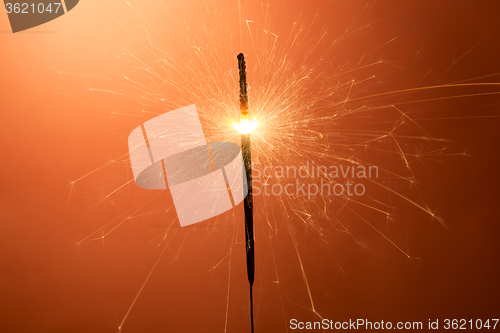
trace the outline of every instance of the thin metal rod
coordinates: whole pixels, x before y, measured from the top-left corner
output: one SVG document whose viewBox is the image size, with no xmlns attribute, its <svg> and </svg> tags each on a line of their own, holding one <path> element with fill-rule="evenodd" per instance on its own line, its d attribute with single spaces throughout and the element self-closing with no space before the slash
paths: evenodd
<svg viewBox="0 0 500 333">
<path fill-rule="evenodd" d="M 251 325 L 251 332 L 254 333 L 254 327 L 253 310 L 253 297 L 252 286 L 250 286 L 250 307 Z"/>
<path fill-rule="evenodd" d="M 242 155 L 245 168 L 246 178 L 248 193 L 244 200 L 245 226 L 246 248 L 247 274 L 250 287 L 250 296 L 251 332 L 254 333 L 253 308 L 253 296 L 252 289 L 254 281 L 255 271 L 254 246 L 253 208 L 252 179 L 251 156 L 251 138 L 249 133 L 247 134 L 242 134 L 241 139 Z M 248 101 L 246 75 L 246 69 L 244 55 L 240 53 L 237 57 L 238 61 L 240 81 L 240 103 L 241 119 L 248 119 Z"/>
<path fill-rule="evenodd" d="M 248 96 L 247 91 L 246 70 L 246 66 L 244 58 L 244 56 L 241 52 L 237 57 L 238 61 L 239 73 L 240 81 L 239 79 L 240 91 L 240 104 L 241 116 L 244 120 L 248 118 Z"/>
</svg>

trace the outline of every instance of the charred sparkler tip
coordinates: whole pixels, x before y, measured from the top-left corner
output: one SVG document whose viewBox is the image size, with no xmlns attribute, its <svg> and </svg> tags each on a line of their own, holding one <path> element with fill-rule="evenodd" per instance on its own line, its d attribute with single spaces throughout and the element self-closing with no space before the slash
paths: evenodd
<svg viewBox="0 0 500 333">
<path fill-rule="evenodd" d="M 239 79 L 240 89 L 240 101 L 241 119 L 248 119 L 248 96 L 247 92 L 246 71 L 246 66 L 244 56 L 241 52 L 237 57 L 238 61 L 239 74 L 240 80 Z"/>
<path fill-rule="evenodd" d="M 240 123 L 233 123 L 233 127 L 242 134 L 248 134 L 252 131 L 258 126 L 258 122 L 249 120 L 248 105 L 248 97 L 246 75 L 246 66 L 244 56 L 241 52 L 237 57 L 238 61 L 239 75 L 240 79 L 239 83 L 240 87 L 240 97 L 239 95 L 240 103 Z"/>
</svg>

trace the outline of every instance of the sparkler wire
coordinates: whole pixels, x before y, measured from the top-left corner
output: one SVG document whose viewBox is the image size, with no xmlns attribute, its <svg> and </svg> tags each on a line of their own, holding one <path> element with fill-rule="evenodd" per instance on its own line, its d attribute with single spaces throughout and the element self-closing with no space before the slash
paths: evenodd
<svg viewBox="0 0 500 333">
<path fill-rule="evenodd" d="M 252 289 L 254 281 L 255 271 L 254 246 L 253 208 L 252 181 L 251 154 L 251 140 L 250 133 L 241 135 L 241 143 L 242 155 L 245 168 L 246 180 L 248 192 L 244 200 L 245 227 L 246 247 L 247 274 L 250 287 L 250 304 L 251 326 L 251 332 L 254 333 L 253 306 L 253 296 Z M 241 121 L 248 120 L 248 100 L 246 74 L 246 68 L 244 56 L 241 52 L 237 57 L 239 70 L 240 98 Z"/>
</svg>

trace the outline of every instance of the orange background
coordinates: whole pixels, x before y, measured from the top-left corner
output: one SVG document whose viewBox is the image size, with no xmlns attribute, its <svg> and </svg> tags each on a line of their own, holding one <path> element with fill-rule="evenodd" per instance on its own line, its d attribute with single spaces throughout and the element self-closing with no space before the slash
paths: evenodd
<svg viewBox="0 0 500 333">
<path fill-rule="evenodd" d="M 249 332 L 248 294 L 244 259 L 243 228 L 234 229 L 234 224 L 242 224 L 242 209 L 220 216 L 221 227 L 170 230 L 167 237 L 161 223 L 175 219 L 175 211 L 164 212 L 172 201 L 162 193 L 102 241 L 99 232 L 77 247 L 77 242 L 130 209 L 145 193 L 133 184 L 109 199 L 105 195 L 132 179 L 126 158 L 128 133 L 149 116 L 115 117 L 112 112 L 130 111 L 142 104 L 91 89 L 118 90 L 123 86 L 115 81 L 123 69 L 116 59 L 125 49 L 138 50 L 151 28 L 164 35 L 165 48 L 184 36 L 166 28 L 170 25 L 189 27 L 196 32 L 202 15 L 220 13 L 221 21 L 207 20 L 207 26 L 221 24 L 238 33 L 238 1 L 192 2 L 135 2 L 136 15 L 122 1 L 81 1 L 71 12 L 58 19 L 25 32 L 11 34 L 6 12 L 0 13 L 1 169 L 0 232 L 0 332 L 115 332 L 146 277 L 164 249 L 164 253 L 123 326 L 123 332 L 223 332 L 227 324 L 227 332 Z M 374 321 L 423 321 L 449 318 L 479 319 L 499 318 L 499 231 L 498 194 L 499 96 L 489 95 L 470 98 L 452 98 L 409 109 L 421 120 L 428 137 L 446 138 L 456 152 L 466 151 L 471 157 L 453 157 L 416 167 L 423 201 L 451 225 L 451 232 L 403 203 L 394 223 L 406 226 L 404 233 L 396 233 L 397 239 L 407 239 L 407 249 L 416 259 L 408 260 L 365 225 L 353 222 L 351 231 L 371 248 L 367 251 L 339 233 L 327 238 L 329 246 L 322 247 L 315 233 L 302 232 L 301 219 L 291 216 L 287 223 L 297 228 L 303 263 L 318 314 L 335 321 L 364 318 Z M 284 36 L 295 18 L 311 19 L 318 13 L 317 34 L 325 30 L 339 35 L 360 16 L 372 29 L 359 37 L 347 38 L 336 55 L 341 62 L 360 59 L 365 49 L 383 45 L 375 54 L 393 65 L 375 87 L 368 86 L 366 94 L 402 89 L 410 82 L 426 85 L 456 82 L 498 82 L 500 70 L 500 5 L 495 1 L 382 1 L 370 3 L 354 1 L 270 1 L 270 21 Z M 269 216 L 280 217 L 280 209 L 268 204 L 262 212 L 264 198 L 256 198 L 256 258 L 255 309 L 256 332 L 285 332 L 290 318 L 306 321 L 319 319 L 312 311 L 288 228 L 271 237 L 265 226 Z M 243 12 L 249 19 L 260 16 L 261 4 L 242 1 Z M 115 159 L 120 159 L 72 186 L 71 182 Z M 450 96 L 484 91 L 459 89 L 446 92 Z M 234 56 L 239 52 L 240 40 L 234 37 Z M 360 209 L 359 213 L 370 219 L 372 213 Z M 243 50 L 250 52 L 245 36 Z M 232 260 L 221 260 L 230 253 Z M 280 282 L 276 283 L 276 267 Z"/>
</svg>

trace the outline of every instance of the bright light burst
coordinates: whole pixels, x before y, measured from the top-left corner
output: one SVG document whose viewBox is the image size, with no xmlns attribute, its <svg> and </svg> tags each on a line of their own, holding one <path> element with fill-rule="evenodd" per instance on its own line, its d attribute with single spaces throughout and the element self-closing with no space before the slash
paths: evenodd
<svg viewBox="0 0 500 333">
<path fill-rule="evenodd" d="M 233 123 L 233 127 L 240 133 L 242 134 L 246 134 L 250 133 L 258 127 L 259 123 L 255 120 L 251 121 L 247 118 L 248 119 L 243 119 L 242 118 L 240 122 Z"/>
</svg>

